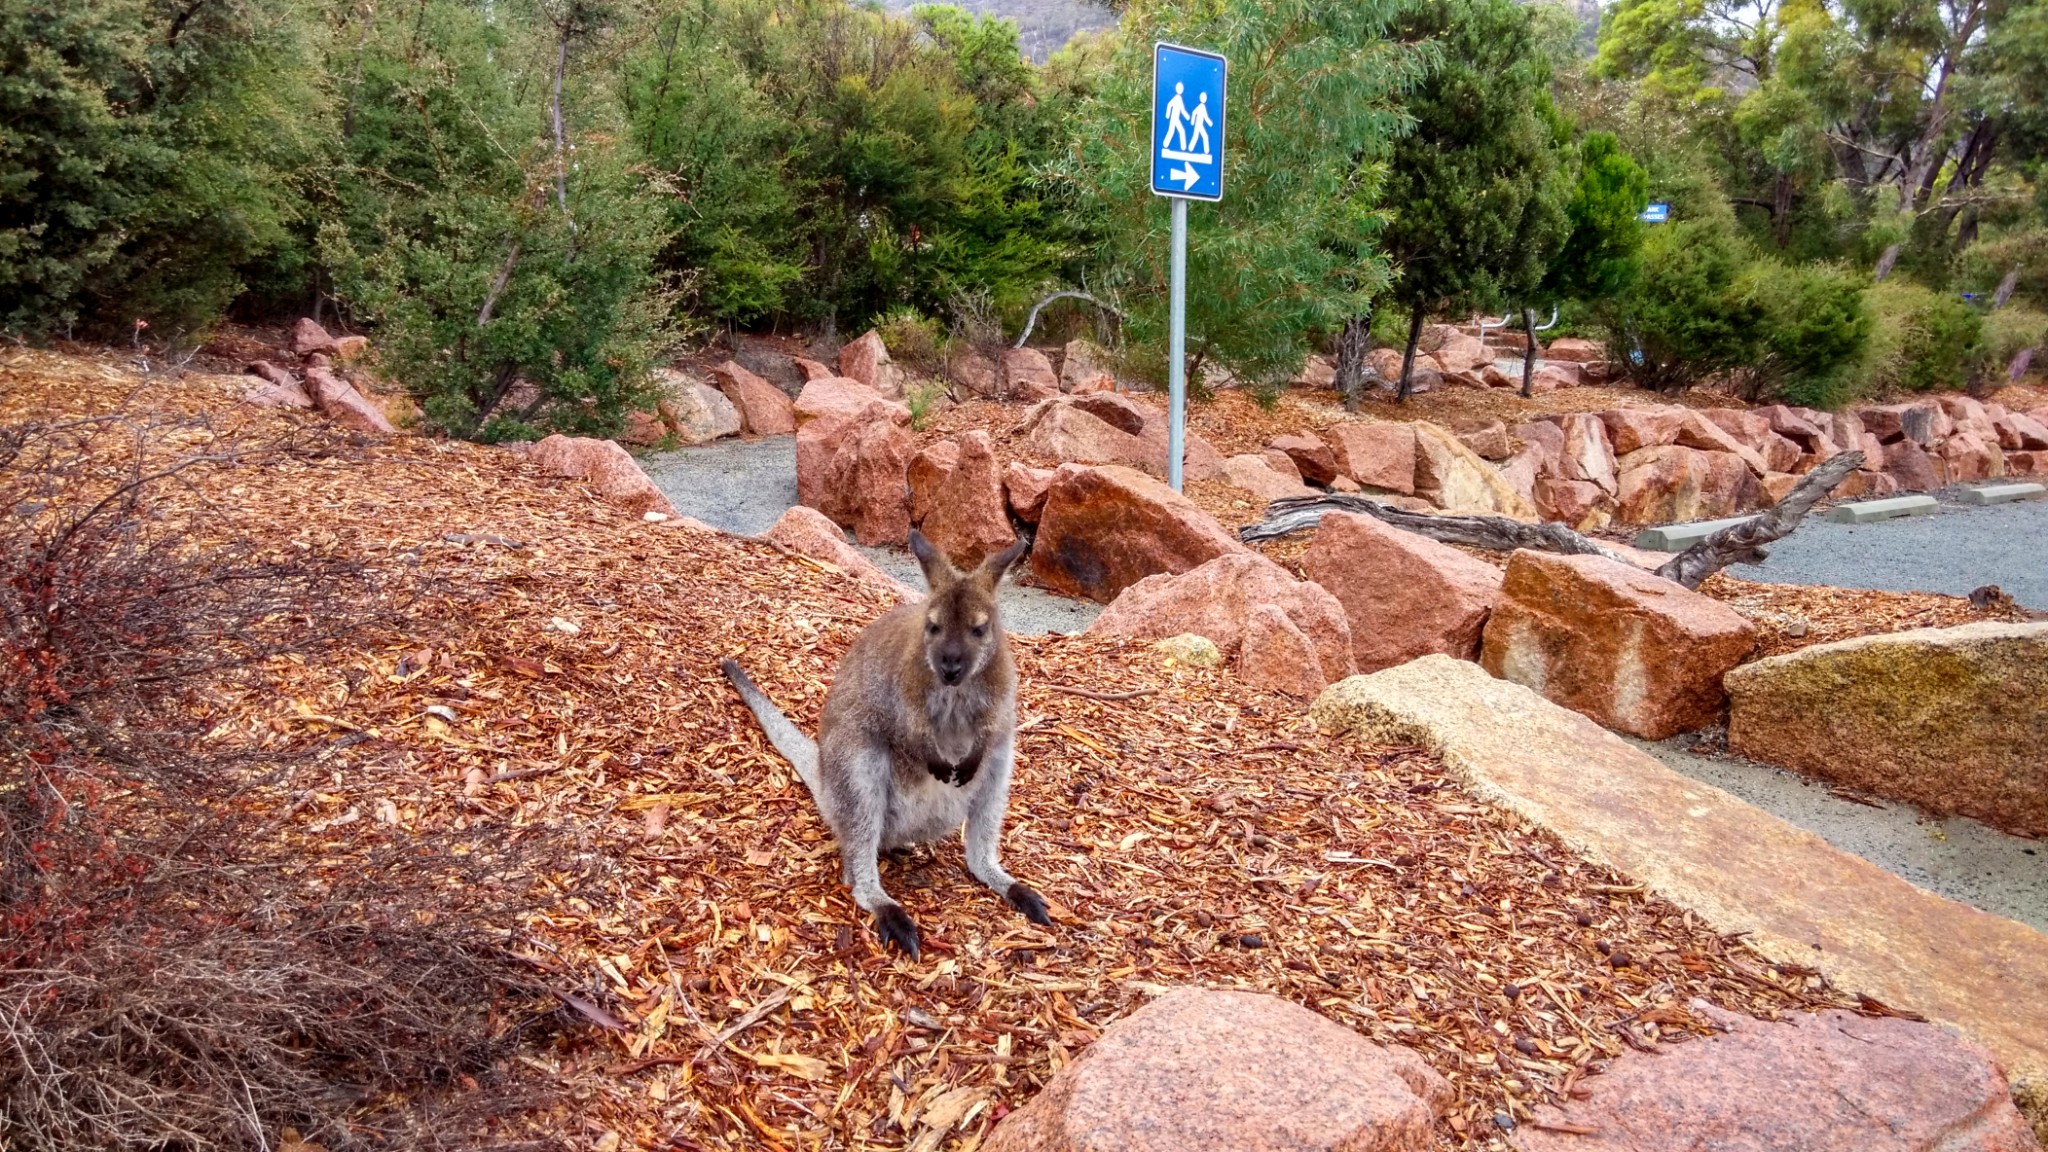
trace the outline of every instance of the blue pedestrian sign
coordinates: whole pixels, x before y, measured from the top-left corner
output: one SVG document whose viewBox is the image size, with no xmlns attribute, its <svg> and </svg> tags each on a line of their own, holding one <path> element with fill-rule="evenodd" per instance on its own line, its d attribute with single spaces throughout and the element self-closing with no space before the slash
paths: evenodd
<svg viewBox="0 0 2048 1152">
<path fill-rule="evenodd" d="M 1227 61 L 1220 54 L 1163 43 L 1155 44 L 1155 79 L 1152 130 L 1151 190 L 1158 195 L 1212 201 L 1221 200 Z"/>
<path fill-rule="evenodd" d="M 1639 219 L 1646 223 L 1663 223 L 1669 221 L 1669 204 L 1665 202 L 1651 202 L 1640 215 Z"/>
</svg>

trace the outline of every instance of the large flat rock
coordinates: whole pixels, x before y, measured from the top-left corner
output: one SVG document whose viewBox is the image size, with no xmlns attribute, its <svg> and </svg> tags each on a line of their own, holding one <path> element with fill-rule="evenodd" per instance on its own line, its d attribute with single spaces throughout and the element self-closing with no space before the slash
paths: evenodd
<svg viewBox="0 0 2048 1152">
<path fill-rule="evenodd" d="M 1538 1125 L 1520 1129 L 1511 1142 L 1518 1152 L 1696 1152 L 1701 1149 L 1797 1149 L 1801 1152 L 2038 1152 L 2039 1146 L 2014 1107 L 2004 1079 L 1982 1049 L 1934 1025 L 1897 1018 L 1869 1018 L 1842 1010 L 1791 1014 L 1776 1023 L 1749 1019 L 1695 1000 L 1693 1009 L 1714 1021 L 1720 1032 L 1655 1052 L 1628 1052 L 1587 1083 L 1587 1100 L 1537 1110 Z"/>
<path fill-rule="evenodd" d="M 1372 740 L 1429 746 L 1481 796 L 1547 828 L 1577 851 L 1641 882 L 1726 933 L 1740 933 L 1769 958 L 1817 968 L 1835 985 L 1950 1025 L 1994 1053 L 2013 1082 L 2017 1099 L 2035 1125 L 2048 1129 L 2048 961 L 2048 935 L 1930 894 L 1720 790 L 1685 778 L 1583 717 L 1465 662 L 1434 654 L 1395 668 L 1338 682 L 1321 694 L 1310 713 L 1321 726 Z"/>
<path fill-rule="evenodd" d="M 1730 747 L 1745 757 L 1837 781 L 1944 815 L 1960 814 L 2020 835 L 2048 836 L 2048 623 L 1981 622 L 1956 627 L 1919 629 L 1819 644 L 1738 667 L 1723 678 L 1731 699 Z"/>
</svg>

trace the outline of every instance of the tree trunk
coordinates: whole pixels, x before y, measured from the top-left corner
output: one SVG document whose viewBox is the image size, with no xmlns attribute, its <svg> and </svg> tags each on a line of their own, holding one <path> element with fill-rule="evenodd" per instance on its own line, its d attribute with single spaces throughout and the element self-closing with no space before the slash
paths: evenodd
<svg viewBox="0 0 2048 1152">
<path fill-rule="evenodd" d="M 1356 411 L 1361 401 L 1364 388 L 1364 379 L 1371 342 L 1370 328 L 1371 311 L 1348 320 L 1338 338 L 1334 370 L 1334 385 L 1343 397 L 1347 411 Z"/>
<path fill-rule="evenodd" d="M 2021 270 L 2017 265 L 2008 271 L 2002 279 L 1994 295 L 1993 310 L 2002 309 L 2007 305 L 2017 286 Z"/>
<path fill-rule="evenodd" d="M 1959 253 L 1971 246 L 1977 240 L 1979 225 L 1979 213 L 1977 204 L 1970 204 L 1963 209 L 1960 224 L 1957 229 L 1953 251 Z"/>
<path fill-rule="evenodd" d="M 1948 191 L 1966 195 L 1970 190 L 1980 187 L 1999 143 L 2000 125 L 1996 119 L 1985 119 L 1973 128 L 1950 181 Z M 1953 249 L 1958 254 L 1976 242 L 1979 225 L 1979 205 L 1972 203 L 1963 207 Z"/>
<path fill-rule="evenodd" d="M 1954 36 L 1942 49 L 1935 86 L 1928 103 L 1925 127 L 1910 152 L 1910 160 L 1901 175 L 1899 207 L 1901 211 L 1925 207 L 1945 153 L 1935 145 L 1946 129 L 1951 114 L 1945 97 L 1961 56 L 1976 31 L 1985 7 L 1984 0 L 1970 0 Z"/>
<path fill-rule="evenodd" d="M 1788 246 L 1791 221 L 1790 215 L 1793 197 L 1793 186 L 1789 173 L 1779 172 L 1775 174 L 1772 213 L 1772 226 L 1775 245 L 1782 250 Z"/>
<path fill-rule="evenodd" d="M 1396 399 L 1398 403 L 1404 403 L 1410 397 L 1413 366 L 1425 315 L 1424 305 L 1418 301 L 1413 308 L 1403 359 Z"/>
<path fill-rule="evenodd" d="M 1874 270 L 1874 281 L 1881 282 L 1887 278 L 1894 268 L 1902 250 L 1902 245 L 1897 242 L 1888 246 L 1881 255 Z"/>
<path fill-rule="evenodd" d="M 557 64 L 553 79 L 553 86 L 550 108 L 554 145 L 555 179 L 558 203 L 573 241 L 577 230 L 566 199 L 567 172 L 569 163 L 563 114 L 562 95 L 569 53 L 571 29 L 566 23 L 560 30 Z"/>
<path fill-rule="evenodd" d="M 1523 359 L 1522 382 L 1520 392 L 1522 398 L 1527 399 L 1533 397 L 1533 368 L 1536 357 L 1537 340 L 1533 308 L 1525 307 L 1521 310 L 1526 338 Z"/>
</svg>

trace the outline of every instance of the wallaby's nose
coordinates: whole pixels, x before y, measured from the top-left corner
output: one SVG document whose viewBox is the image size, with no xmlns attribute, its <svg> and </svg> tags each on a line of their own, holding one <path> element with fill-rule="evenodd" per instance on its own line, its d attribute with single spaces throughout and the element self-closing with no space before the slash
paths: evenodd
<svg viewBox="0 0 2048 1152">
<path fill-rule="evenodd" d="M 963 657 L 946 655 L 942 655 L 938 662 L 941 678 L 948 685 L 958 684 L 963 677 L 966 670 L 966 661 Z"/>
</svg>

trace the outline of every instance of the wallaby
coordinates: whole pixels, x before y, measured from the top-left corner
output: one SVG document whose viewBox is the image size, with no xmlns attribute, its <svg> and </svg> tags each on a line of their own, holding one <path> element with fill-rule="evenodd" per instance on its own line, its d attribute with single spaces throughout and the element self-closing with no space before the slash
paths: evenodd
<svg viewBox="0 0 2048 1152">
<path fill-rule="evenodd" d="M 1051 925 L 1043 897 L 1005 872 L 999 861 L 999 840 L 1011 781 L 1016 721 L 1016 672 L 997 609 L 996 588 L 1026 547 L 1022 541 L 963 574 L 915 529 L 909 542 L 926 578 L 930 597 L 898 606 L 864 629 L 841 662 L 827 695 L 816 744 L 806 737 L 729 658 L 720 665 L 775 747 L 794 766 L 838 840 L 843 876 L 859 906 L 876 916 L 877 936 L 917 958 L 920 942 L 913 920 L 880 884 L 879 852 L 936 840 L 965 824 L 966 860 L 971 873 L 1034 923 Z"/>
</svg>

